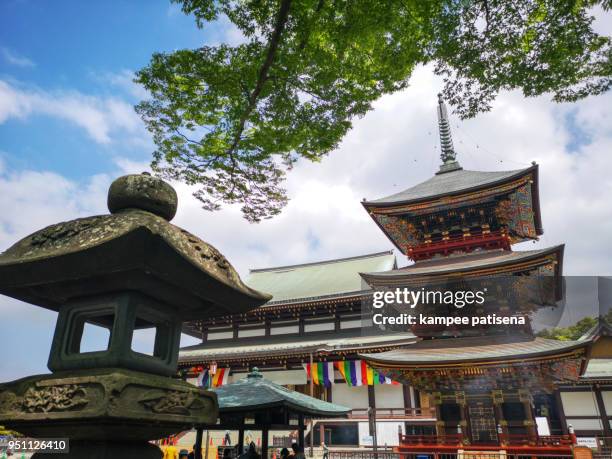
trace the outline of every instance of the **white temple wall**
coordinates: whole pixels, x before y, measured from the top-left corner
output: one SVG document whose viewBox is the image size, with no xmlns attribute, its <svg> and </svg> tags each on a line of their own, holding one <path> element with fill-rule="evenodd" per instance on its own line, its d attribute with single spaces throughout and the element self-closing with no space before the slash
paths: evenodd
<svg viewBox="0 0 612 459">
<path fill-rule="evenodd" d="M 326 321 L 328 322 L 316 321 L 306 321 L 304 327 L 304 331 L 307 333 L 311 332 L 326 331 L 331 331 L 335 329 L 335 325 L 334 322 Z"/>
<path fill-rule="evenodd" d="M 399 385 L 375 385 L 375 400 L 376 408 L 400 408 L 404 407 L 404 403 L 403 386 Z"/>
<path fill-rule="evenodd" d="M 569 429 L 569 425 L 572 425 L 575 431 L 589 430 L 602 430 L 603 428 L 602 423 L 600 419 L 575 419 L 567 418 L 566 421 Z"/>
<path fill-rule="evenodd" d="M 301 385 L 308 384 L 305 370 L 301 369 L 296 370 L 269 371 L 261 370 L 260 371 L 264 378 L 281 385 Z M 248 373 L 244 372 L 245 373 L 233 373 L 230 377 L 229 382 L 234 382 L 247 377 Z"/>
<path fill-rule="evenodd" d="M 271 335 L 295 334 L 299 332 L 299 325 L 297 321 L 292 321 L 290 322 L 283 322 L 273 323 L 270 330 Z"/>
<path fill-rule="evenodd" d="M 368 390 L 367 386 L 360 386 L 354 387 L 342 383 L 338 383 L 332 386 L 332 402 L 334 403 L 352 408 L 368 408 Z"/>
<path fill-rule="evenodd" d="M 599 415 L 594 394 L 590 392 L 560 392 L 564 412 L 566 417 L 579 416 L 597 416 Z"/>
</svg>

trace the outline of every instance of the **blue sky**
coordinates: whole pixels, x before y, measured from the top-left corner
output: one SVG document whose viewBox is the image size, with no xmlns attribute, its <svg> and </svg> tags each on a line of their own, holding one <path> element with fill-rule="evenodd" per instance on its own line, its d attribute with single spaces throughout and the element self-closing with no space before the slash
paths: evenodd
<svg viewBox="0 0 612 459">
<path fill-rule="evenodd" d="M 0 3 L 0 252 L 27 235 L 52 223 L 104 212 L 109 183 L 119 175 L 146 170 L 154 145 L 132 106 L 147 94 L 132 82 L 133 72 L 146 65 L 153 52 L 239 41 L 241 36 L 224 21 L 199 31 L 191 19 L 166 0 L 97 1 L 5 0 Z M 376 102 L 373 111 L 358 121 L 337 150 L 319 164 L 299 162 L 286 181 L 290 203 L 279 217 L 254 225 L 243 220 L 238 205 L 213 213 L 204 212 L 191 194 L 194 190 L 182 184 L 174 184 L 179 195 L 179 210 L 174 222 L 219 248 L 244 277 L 250 268 L 280 266 L 388 250 L 393 247 L 361 207 L 360 200 L 385 196 L 429 178 L 439 165 L 436 105 L 441 83 L 427 66 L 416 70 L 407 89 Z M 545 235 L 532 248 L 566 243 L 564 270 L 569 275 L 612 274 L 612 204 L 612 120 L 610 114 L 612 96 L 608 94 L 572 104 L 552 104 L 549 96 L 527 99 L 518 92 L 501 93 L 490 112 L 463 123 L 451 116 L 454 141 L 460 163 L 468 170 L 516 169 L 529 166 L 534 159 L 540 164 L 540 192 Z M 4 357 L 9 349 L 11 358 L 0 360 L 0 382 L 45 371 L 56 313 L 0 296 L 0 333 Z M 612 30 L 610 15 L 598 15 L 599 30 Z M 398 255 L 400 266 L 407 261 Z"/>
<path fill-rule="evenodd" d="M 89 2 L 77 1 L 34 1 L 11 0 L 0 3 L 0 80 L 8 90 L 4 94 L 4 114 L 0 110 L 0 176 L 4 170 L 14 174 L 39 173 L 34 179 L 38 185 L 47 178 L 60 179 L 53 189 L 91 183 L 92 178 L 117 174 L 117 161 L 132 161 L 145 167 L 151 156 L 152 145 L 141 125 L 127 129 L 113 123 L 111 117 L 117 116 L 128 124 L 138 122 L 131 106 L 146 95 L 143 90 L 132 83 L 133 71 L 146 65 L 152 53 L 202 45 L 227 39 L 223 25 L 215 25 L 204 31 L 197 28 L 192 18 L 183 14 L 178 7 L 165 0 Z M 23 349 L 21 363 L 7 362 L 0 369 L 0 381 L 4 372 L 12 376 L 23 376 L 29 371 L 44 371 L 45 357 L 52 335 L 55 313 L 9 300 L 14 308 L 20 308 L 14 316 L 4 315 L 0 329 L 4 343 L 11 343 Z M 87 213 L 87 204 L 74 206 L 71 213 Z M 5 235 L 14 233 L 14 222 L 4 222 Z M 36 187 L 23 187 L 22 193 L 36 193 Z M 13 241 L 2 241 L 2 250 Z M 43 208 L 45 199 L 41 196 L 38 203 Z M 28 343 L 20 346 L 25 335 Z"/>
<path fill-rule="evenodd" d="M 198 29 L 191 18 L 181 13 L 177 5 L 171 5 L 167 0 L 86 2 L 80 1 L 37 1 L 9 0 L 0 3 L 0 76 L 17 88 L 36 89 L 57 97 L 79 94 L 101 99 L 116 98 L 131 104 L 139 100 L 137 88 L 130 85 L 131 72 L 146 65 L 153 52 L 200 46 L 223 38 L 222 26 L 216 25 L 205 31 Z M 74 179 L 113 169 L 112 158 L 117 155 L 140 161 L 148 160 L 151 152 L 140 145 L 92 143 L 89 135 L 76 125 L 44 114 L 36 113 L 25 121 L 21 119 L 12 119 L 0 125 L 0 137 L 4 160 L 13 168 L 41 168 L 54 171 Z"/>
</svg>

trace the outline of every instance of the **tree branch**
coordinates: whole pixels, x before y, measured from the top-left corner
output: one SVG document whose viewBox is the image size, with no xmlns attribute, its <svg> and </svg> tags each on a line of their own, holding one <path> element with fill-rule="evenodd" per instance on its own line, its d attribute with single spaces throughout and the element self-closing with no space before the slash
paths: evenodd
<svg viewBox="0 0 612 459">
<path fill-rule="evenodd" d="M 231 157 L 235 151 L 240 141 L 248 118 L 256 106 L 258 98 L 268 77 L 268 73 L 274 61 L 282 33 L 288 20 L 290 6 L 292 0 L 281 0 L 280 7 L 277 16 L 274 29 L 269 42 L 266 57 L 260 69 L 257 81 L 255 87 L 251 93 L 248 100 L 248 105 L 240 120 L 231 145 L 226 153 Z"/>
</svg>

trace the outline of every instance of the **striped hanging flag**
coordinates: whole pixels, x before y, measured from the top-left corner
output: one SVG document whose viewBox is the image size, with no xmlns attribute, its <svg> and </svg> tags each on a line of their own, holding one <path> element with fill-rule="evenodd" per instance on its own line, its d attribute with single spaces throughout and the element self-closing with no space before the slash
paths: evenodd
<svg viewBox="0 0 612 459">
<path fill-rule="evenodd" d="M 230 368 L 218 368 L 214 375 L 212 375 L 211 382 L 211 387 L 219 387 L 227 384 L 230 372 Z"/>
<path fill-rule="evenodd" d="M 342 361 L 336 362 L 336 366 L 349 386 L 359 386 L 363 385 L 363 380 L 361 374 L 361 360 L 357 361 Z"/>
<path fill-rule="evenodd" d="M 307 374 L 308 381 L 312 378 L 314 384 L 321 385 L 325 387 L 330 387 L 334 382 L 334 366 L 333 362 L 318 362 L 311 364 L 303 364 L 303 365 Z"/>
<path fill-rule="evenodd" d="M 334 363 L 336 367 L 347 384 L 347 385 L 351 385 L 350 382 L 350 369 L 348 366 L 348 362 L 346 361 L 338 361 Z M 349 375 L 348 377 L 346 376 Z"/>
<path fill-rule="evenodd" d="M 349 386 L 374 385 L 386 384 L 399 385 L 399 383 L 390 379 L 367 365 L 365 361 L 361 360 L 356 360 L 352 361 L 340 361 L 336 362 L 336 367 L 339 371 Z"/>
<path fill-rule="evenodd" d="M 197 386 L 203 388 L 208 388 L 210 384 L 210 379 L 208 369 L 206 369 L 201 371 L 197 378 Z"/>
</svg>

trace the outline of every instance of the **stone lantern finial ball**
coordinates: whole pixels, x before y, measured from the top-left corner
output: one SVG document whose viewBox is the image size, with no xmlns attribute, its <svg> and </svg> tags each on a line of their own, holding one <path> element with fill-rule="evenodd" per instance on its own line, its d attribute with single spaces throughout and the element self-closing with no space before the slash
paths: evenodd
<svg viewBox="0 0 612 459">
<path fill-rule="evenodd" d="M 178 200 L 176 192 L 173 187 L 161 179 L 144 172 L 141 174 L 126 175 L 118 178 L 112 183 L 109 189 L 107 203 L 109 211 L 113 213 L 128 209 L 138 209 L 147 211 L 159 216 L 169 221 L 175 216 L 177 210 Z"/>
</svg>

